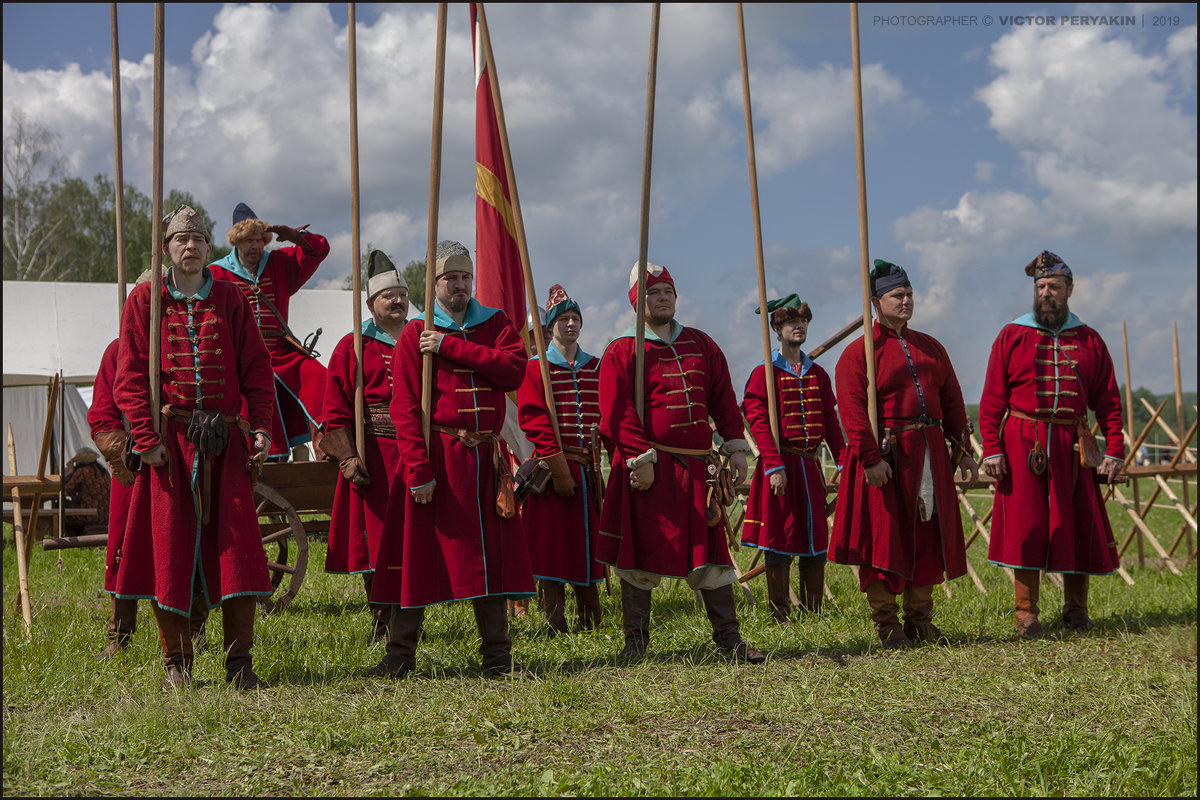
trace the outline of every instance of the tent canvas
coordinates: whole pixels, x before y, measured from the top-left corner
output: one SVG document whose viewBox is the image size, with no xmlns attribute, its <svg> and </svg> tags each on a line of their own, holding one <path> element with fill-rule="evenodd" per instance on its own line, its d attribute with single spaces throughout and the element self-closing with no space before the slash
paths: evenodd
<svg viewBox="0 0 1200 800">
<path fill-rule="evenodd" d="M 2 415 L 4 440 L 7 449 L 8 428 L 11 423 L 17 460 L 18 475 L 36 475 L 49 398 L 49 381 L 45 385 L 4 387 Z M 76 386 L 68 384 L 63 387 L 61 407 L 55 413 L 54 430 L 45 467 L 47 474 L 61 474 L 60 440 L 65 446 L 63 453 L 67 462 L 82 448 L 88 448 L 98 453 L 92 440 L 87 420 L 87 407 Z M 10 474 L 6 448 L 3 465 L 3 475 Z M 107 466 L 101 458 L 100 463 Z"/>
</svg>

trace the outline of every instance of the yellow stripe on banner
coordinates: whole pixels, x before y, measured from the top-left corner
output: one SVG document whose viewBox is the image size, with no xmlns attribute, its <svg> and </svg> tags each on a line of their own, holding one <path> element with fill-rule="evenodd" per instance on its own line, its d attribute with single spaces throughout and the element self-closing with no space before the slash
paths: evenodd
<svg viewBox="0 0 1200 800">
<path fill-rule="evenodd" d="M 477 195 L 499 212 L 509 236 L 516 238 L 511 205 L 504 194 L 502 185 L 497 176 L 489 169 L 476 161 L 477 183 Z"/>
</svg>

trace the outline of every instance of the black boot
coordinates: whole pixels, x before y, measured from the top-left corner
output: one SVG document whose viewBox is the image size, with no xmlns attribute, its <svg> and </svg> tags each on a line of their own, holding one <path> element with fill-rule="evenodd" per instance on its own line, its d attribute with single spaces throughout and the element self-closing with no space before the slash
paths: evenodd
<svg viewBox="0 0 1200 800">
<path fill-rule="evenodd" d="M 569 631 L 565 616 L 566 608 L 566 590 L 564 582 L 548 580 L 541 580 L 539 584 L 539 593 L 542 609 L 545 614 L 550 627 L 552 637 Z"/>
<path fill-rule="evenodd" d="M 253 646 L 253 633 L 257 599 L 253 596 L 240 596 L 226 599 L 221 603 L 225 654 L 226 682 L 240 690 L 264 688 L 265 684 L 253 670 L 253 658 L 250 652 Z"/>
<path fill-rule="evenodd" d="M 737 658 L 756 664 L 765 662 L 765 655 L 747 645 L 741 638 L 732 583 L 715 589 L 701 591 L 707 613 L 713 629 L 712 639 L 720 649 L 732 654 Z"/>
<path fill-rule="evenodd" d="M 389 620 L 387 625 L 388 635 L 385 656 L 381 662 L 366 672 L 369 677 L 388 677 L 402 678 L 416 669 L 416 652 L 424 615 L 424 607 L 404 608 L 397 605 L 390 607 Z"/>
<path fill-rule="evenodd" d="M 579 630 L 584 631 L 598 628 L 601 624 L 602 616 L 601 606 L 597 584 L 593 583 L 585 585 L 575 585 L 574 588 L 578 611 L 579 621 Z"/>
<path fill-rule="evenodd" d="M 623 629 L 625 636 L 625 645 L 618 657 L 628 660 L 640 659 L 646 651 L 649 640 L 651 605 L 651 590 L 637 588 L 624 579 L 619 579 L 621 586 Z"/>
<path fill-rule="evenodd" d="M 507 601 L 503 596 L 493 595 L 474 599 L 473 604 L 478 631 L 481 637 L 480 652 L 485 673 L 495 676 L 514 676 L 524 673 L 523 668 L 513 662 L 511 651 L 511 641 L 508 634 Z"/>
</svg>

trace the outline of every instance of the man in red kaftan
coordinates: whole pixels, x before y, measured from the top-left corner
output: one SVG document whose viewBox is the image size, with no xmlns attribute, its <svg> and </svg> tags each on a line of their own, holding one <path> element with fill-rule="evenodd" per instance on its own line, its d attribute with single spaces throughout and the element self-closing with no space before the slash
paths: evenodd
<svg viewBox="0 0 1200 800">
<path fill-rule="evenodd" d="M 762 363 L 753 370 L 745 388 L 742 408 L 759 450 L 751 484 L 742 531 L 742 544 L 763 549 L 769 602 L 773 619 L 782 624 L 789 620 L 791 605 L 789 568 L 793 558 L 797 559 L 800 582 L 800 607 L 806 611 L 819 612 L 822 603 L 828 531 L 825 509 L 825 478 L 819 454 L 821 441 L 827 442 L 835 462 L 840 462 L 844 445 L 831 381 L 827 373 L 802 351 L 813 312 L 795 293 L 767 303 L 771 326 L 781 343 L 773 353 L 772 372 L 782 447 L 777 447 L 769 421 L 766 368 Z"/>
<path fill-rule="evenodd" d="M 329 243 L 321 235 L 282 225 L 267 225 L 244 203 L 239 203 L 233 213 L 233 225 L 226 236 L 233 249 L 225 258 L 208 265 L 215 279 L 233 282 L 242 290 L 250 301 L 254 315 L 270 354 L 275 378 L 276 400 L 271 422 L 272 460 L 286 460 L 291 450 L 302 460 L 307 458 L 306 442 L 319 443 L 326 376 L 326 368 L 313 357 L 288 327 L 290 298 L 312 277 L 329 252 Z M 295 245 L 270 251 L 265 249 L 274 236 Z"/>
<path fill-rule="evenodd" d="M 708 515 L 708 458 L 713 442 L 712 418 L 722 441 L 721 454 L 730 456 L 735 486 L 744 480 L 747 470 L 744 427 L 724 355 L 708 335 L 675 321 L 675 284 L 669 272 L 659 265 L 646 264 L 644 397 L 641 410 L 635 405 L 635 331 L 632 327 L 610 344 L 603 357 L 600 372 L 601 432 L 612 449 L 612 464 L 600 524 L 599 560 L 612 565 L 620 580 L 625 641 L 622 658 L 641 658 L 649 642 L 651 591 L 665 576 L 683 579 L 702 596 L 718 648 L 755 664 L 766 658 L 742 641 L 732 586 L 736 579 L 726 539 L 726 524 L 721 513 L 710 526 Z M 631 273 L 630 303 L 636 306 L 639 263 Z"/>
<path fill-rule="evenodd" d="M 872 328 L 879 430 L 871 430 L 868 413 L 864 338 L 849 343 L 835 369 L 837 400 L 847 437 L 829 553 L 832 562 L 859 566 L 859 586 L 866 595 L 880 642 L 888 649 L 910 647 L 914 640 L 944 641 L 944 634 L 932 623 L 933 586 L 966 573 L 965 545 L 954 480 L 955 464 L 947 450 L 947 441 L 962 441 L 969 428 L 961 390 L 946 350 L 936 339 L 907 327 L 913 313 L 913 290 L 905 270 L 878 258 L 871 273 L 872 301 L 877 318 Z M 964 474 L 976 472 L 972 457 L 958 449 L 955 457 Z M 896 595 L 903 594 L 904 626 L 899 621 Z M 887 456 L 880 450 L 881 435 L 889 442 Z"/>
<path fill-rule="evenodd" d="M 1013 569 L 1017 629 L 1023 637 L 1041 633 L 1038 605 L 1040 570 L 1063 572 L 1063 623 L 1081 631 L 1094 627 L 1087 613 L 1089 575 L 1109 574 L 1119 567 L 1119 557 L 1098 480 L 1106 481 L 1122 469 L 1124 453 L 1121 406 L 1111 357 L 1100 335 L 1070 312 L 1067 302 L 1074 288 L 1070 268 L 1057 255 L 1043 250 L 1024 270 L 1036 281 L 1034 310 L 1003 327 L 992 347 L 979 412 L 985 472 L 996 480 L 989 561 Z M 1106 453 L 1095 469 L 1079 464 L 1077 422 L 1086 426 L 1089 407 L 1094 412 L 1105 437 Z"/>
<path fill-rule="evenodd" d="M 368 674 L 402 676 L 415 669 L 416 647 L 426 605 L 459 600 L 472 600 L 481 642 L 482 667 L 487 674 L 507 675 L 519 670 L 512 660 L 505 598 L 531 597 L 535 589 L 522 527 L 515 513 L 507 449 L 498 435 L 505 417 L 505 393 L 516 390 L 523 379 L 526 359 L 523 344 L 503 310 L 483 306 L 470 295 L 474 268 L 464 245 L 446 240 L 437 245 L 434 298 L 428 298 L 425 314 L 433 314 L 433 329 L 424 331 L 424 314 L 408 323 L 398 339 L 392 359 L 393 392 L 390 409 L 397 436 L 401 473 L 395 484 L 407 489 L 393 492 L 378 557 L 371 600 L 393 605 L 386 655 Z M 422 429 L 422 359 L 432 354 L 431 421 L 428 445 Z"/>
<path fill-rule="evenodd" d="M 371 594 L 375 566 L 390 496 L 396 489 L 393 482 L 399 475 L 399 452 L 389 410 L 393 383 L 391 373 L 393 350 L 406 322 L 409 306 L 408 287 L 402 274 L 382 251 L 374 250 L 368 255 L 367 306 L 372 318 L 361 325 L 364 402 L 364 453 L 357 453 L 355 426 L 356 360 L 352 332 L 339 340 L 330 357 L 324 407 L 326 434 L 321 441 L 322 451 L 340 464 L 331 516 L 325 572 L 362 575 L 368 600 Z M 374 640 L 386 640 L 386 627 L 392 609 L 384 604 L 370 603 Z"/>
<path fill-rule="evenodd" d="M 546 354 L 558 432 L 558 437 L 549 413 L 539 359 L 529 360 L 518 396 L 518 415 L 521 428 L 534 447 L 534 455 L 549 466 L 553 483 L 541 494 L 529 494 L 521 509 L 532 570 L 537 582 L 542 605 L 553 633 L 567 633 L 565 587 L 568 582 L 574 587 L 581 629 L 595 628 L 602 620 L 597 584 L 604 578 L 604 566 L 596 559 L 600 478 L 597 449 L 593 451 L 593 426 L 600 424 L 599 385 L 599 359 L 583 351 L 577 344 L 583 323 L 579 305 L 557 284 L 550 288 L 544 325 L 551 337 Z"/>
<path fill-rule="evenodd" d="M 188 685 L 193 654 L 188 620 L 195 592 L 210 607 L 222 607 L 226 680 L 241 689 L 260 686 L 250 655 L 256 599 L 272 592 L 251 484 L 250 459 L 263 460 L 270 445 L 269 430 L 274 394 L 269 356 L 246 297 L 229 282 L 215 281 L 205 265 L 212 248 L 201 214 L 183 205 L 167 219 L 163 247 L 172 264 L 157 287 L 149 283 L 135 287 L 124 307 L 114 393 L 118 407 L 129 420 L 134 451 L 143 462 L 134 483 L 124 538 L 115 572 L 106 577 L 106 590 L 121 598 L 151 598 L 165 654 L 164 688 Z M 160 338 L 160 408 L 151 408 L 148 390 L 151 335 Z M 161 294 L 161 329 L 150 331 L 151 290 Z M 239 416 L 245 405 L 249 419 Z"/>
</svg>

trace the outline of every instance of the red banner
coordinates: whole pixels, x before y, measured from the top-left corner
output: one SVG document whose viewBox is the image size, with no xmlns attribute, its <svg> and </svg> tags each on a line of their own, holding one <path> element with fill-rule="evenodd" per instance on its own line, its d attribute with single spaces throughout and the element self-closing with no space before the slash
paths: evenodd
<svg viewBox="0 0 1200 800">
<path fill-rule="evenodd" d="M 500 135 L 483 46 L 478 27 L 475 3 L 469 3 L 474 52 L 476 98 L 475 150 L 477 199 L 476 206 L 476 247 L 475 268 L 476 298 L 483 305 L 503 309 L 528 346 L 528 333 L 525 289 Z"/>
</svg>

